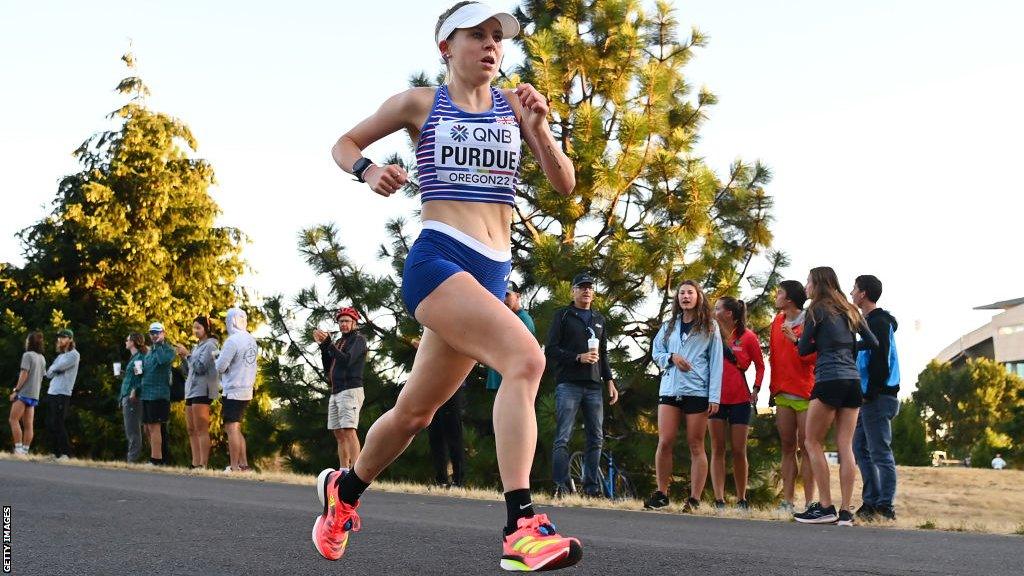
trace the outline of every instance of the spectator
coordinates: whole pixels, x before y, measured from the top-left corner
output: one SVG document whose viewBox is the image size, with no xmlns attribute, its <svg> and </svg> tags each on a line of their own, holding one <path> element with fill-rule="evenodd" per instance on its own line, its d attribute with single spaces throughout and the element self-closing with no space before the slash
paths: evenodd
<svg viewBox="0 0 1024 576">
<path fill-rule="evenodd" d="M 515 283 L 509 280 L 504 301 L 506 306 L 519 317 L 531 334 L 536 334 L 535 322 L 522 305 L 519 287 Z M 497 391 L 501 383 L 501 376 L 497 371 L 492 368 L 488 367 L 487 372 L 486 386 L 486 390 Z"/>
<path fill-rule="evenodd" d="M 125 347 L 130 354 L 129 362 L 123 372 L 122 384 L 120 389 L 119 402 L 123 412 L 123 420 L 126 438 L 128 443 L 126 461 L 132 463 L 137 461 L 142 449 L 142 407 L 140 403 L 142 388 L 143 361 L 149 349 L 142 334 L 132 333 L 125 339 Z"/>
<path fill-rule="evenodd" d="M 713 316 L 712 309 L 699 285 L 690 279 L 681 283 L 673 302 L 671 319 L 662 325 L 653 342 L 652 358 L 662 372 L 658 404 L 658 443 L 655 461 L 657 489 L 644 503 L 644 508 L 653 509 L 669 506 L 668 490 L 673 470 L 673 450 L 679 427 L 685 417 L 687 441 L 691 457 L 690 494 L 684 506 L 684 511 L 692 511 L 697 508 L 707 479 L 708 465 L 705 443 L 708 418 L 718 411 L 721 398 L 724 352 L 720 330 Z"/>
<path fill-rule="evenodd" d="M 878 343 L 877 349 L 859 351 L 858 366 L 864 402 L 859 414 L 853 440 L 854 455 L 861 473 L 863 503 L 856 515 L 861 519 L 870 520 L 880 517 L 887 520 L 896 520 L 894 504 L 897 485 L 896 463 L 891 445 L 892 437 L 891 423 L 899 411 L 900 404 L 897 398 L 900 381 L 897 352 L 894 339 L 898 324 L 891 314 L 876 305 L 882 293 L 882 283 L 876 276 L 863 275 L 856 278 L 851 295 L 853 303 L 859 308 Z"/>
<path fill-rule="evenodd" d="M 607 387 L 611 404 L 617 403 L 618 395 L 608 360 L 606 322 L 602 314 L 591 309 L 595 295 L 594 279 L 590 274 L 584 273 L 574 277 L 572 290 L 573 304 L 555 311 L 549 332 L 546 353 L 549 364 L 554 366 L 557 385 L 555 394 L 556 434 L 553 444 L 553 475 L 556 497 L 571 491 L 568 447 L 578 411 L 583 407 L 586 438 L 583 477 L 583 495 L 590 496 L 601 496 L 599 465 L 603 441 L 603 404 L 602 383 Z"/>
<path fill-rule="evenodd" d="M 798 470 L 797 461 L 798 449 L 800 454 L 799 472 L 803 483 L 804 509 L 814 501 L 814 482 L 812 469 L 805 446 L 806 420 L 808 406 L 814 384 L 814 368 L 816 354 L 800 357 L 796 346 L 804 329 L 805 315 L 803 308 L 807 298 L 804 286 L 794 279 L 781 282 L 775 297 L 775 307 L 779 311 L 770 328 L 769 359 L 771 370 L 770 392 L 772 401 L 776 407 L 776 423 L 781 443 L 781 474 L 783 485 L 783 500 L 780 507 L 789 514 L 794 511 L 795 482 Z"/>
<path fill-rule="evenodd" d="M 465 455 L 462 419 L 466 404 L 466 383 L 463 382 L 450 399 L 437 410 L 428 428 L 428 436 L 435 472 L 435 481 L 438 485 L 448 488 L 452 486 L 464 487 L 465 473 Z M 413 341 L 414 347 L 418 348 L 419 339 Z M 448 471 L 449 463 L 451 464 L 451 477 Z"/>
<path fill-rule="evenodd" d="M 210 405 L 219 395 L 219 383 L 218 374 L 214 366 L 215 360 L 215 353 L 218 349 L 217 341 L 212 337 L 210 321 L 206 316 L 198 316 L 193 323 L 193 333 L 198 342 L 190 352 L 182 345 L 176 347 L 177 354 L 184 359 L 182 366 L 186 373 L 184 396 L 185 400 L 185 415 L 192 457 L 191 469 L 202 469 L 207 467 L 211 443 L 209 431 L 210 421 Z"/>
<path fill-rule="evenodd" d="M 167 342 L 164 326 L 159 322 L 153 322 L 148 329 L 151 345 L 143 360 L 141 393 L 142 407 L 142 419 L 150 444 L 151 456 L 150 465 L 164 465 L 168 457 L 165 448 L 167 442 L 165 426 L 169 419 L 170 405 L 171 365 L 175 355 L 174 350 Z"/>
<path fill-rule="evenodd" d="M 1006 461 L 1002 458 L 1000 453 L 997 453 L 995 457 L 991 462 L 991 467 L 996 470 L 1003 470 L 1006 466 Z"/>
<path fill-rule="evenodd" d="M 42 332 L 35 331 L 26 336 L 25 351 L 21 360 L 18 381 L 10 396 L 11 406 L 9 419 L 14 445 L 14 455 L 27 455 L 34 436 L 34 416 L 35 408 L 38 404 L 42 378 L 45 371 L 44 345 Z"/>
<path fill-rule="evenodd" d="M 818 490 L 819 502 L 812 503 L 805 512 L 793 515 L 798 522 L 815 524 L 834 523 L 850 527 L 854 520 L 850 505 L 856 473 L 852 443 L 854 431 L 863 397 L 855 356 L 858 345 L 855 338 L 859 332 L 866 348 L 877 348 L 877 340 L 865 322 L 859 310 L 848 301 L 841 291 L 834 269 L 826 267 L 811 269 L 807 283 L 807 290 L 812 300 L 804 330 L 798 344 L 798 351 L 804 356 L 817 352 L 815 371 L 815 384 L 808 410 L 806 445 Z M 840 468 L 841 502 L 838 512 L 832 502 L 829 467 L 824 452 L 825 439 L 832 422 L 836 422 L 836 439 Z"/>
<path fill-rule="evenodd" d="M 50 379 L 47 394 L 48 411 L 46 424 L 52 440 L 54 455 L 58 460 L 67 460 L 70 456 L 70 444 L 66 427 L 66 420 L 70 405 L 70 400 L 77 376 L 80 360 L 80 355 L 76 348 L 73 331 L 64 328 L 57 333 L 57 356 L 44 375 Z"/>
<path fill-rule="evenodd" d="M 764 374 L 764 362 L 760 342 L 755 333 L 746 328 L 746 307 L 744 302 L 732 297 L 722 297 L 716 302 L 714 311 L 722 334 L 724 357 L 720 409 L 710 417 L 709 424 L 712 451 L 711 466 L 711 476 L 716 508 L 725 508 L 726 459 L 726 439 L 731 445 L 733 463 L 733 472 L 738 508 L 749 509 L 746 494 L 748 473 L 747 440 L 753 410 Z M 753 395 L 746 382 L 745 373 L 752 363 L 755 367 Z"/>
<path fill-rule="evenodd" d="M 235 307 L 227 311 L 225 322 L 229 336 L 224 343 L 223 349 L 216 357 L 215 365 L 217 373 L 221 375 L 221 384 L 223 389 L 222 404 L 222 417 L 228 441 L 230 463 L 224 471 L 246 471 L 250 470 L 247 460 L 245 439 L 240 428 L 245 410 L 252 398 L 257 374 L 257 364 L 258 350 L 256 341 L 247 330 L 247 315 L 242 309 Z"/>
<path fill-rule="evenodd" d="M 331 390 L 328 408 L 327 428 L 332 431 L 337 443 L 337 450 L 341 469 L 350 469 L 359 456 L 360 444 L 357 432 L 361 408 L 364 402 L 363 375 L 367 351 L 367 342 L 365 337 L 357 331 L 360 315 L 354 308 L 347 307 L 337 310 L 335 317 L 342 337 L 333 343 L 329 334 L 318 329 L 314 331 L 313 338 L 319 343 L 323 364 Z"/>
</svg>

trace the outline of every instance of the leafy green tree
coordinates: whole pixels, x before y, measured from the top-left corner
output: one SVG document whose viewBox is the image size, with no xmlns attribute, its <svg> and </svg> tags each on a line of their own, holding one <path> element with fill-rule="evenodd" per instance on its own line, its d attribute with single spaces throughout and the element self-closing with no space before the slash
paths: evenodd
<svg viewBox="0 0 1024 576">
<path fill-rule="evenodd" d="M 984 465 L 994 452 L 1002 450 L 1007 453 L 1013 448 L 1013 439 L 1007 434 L 1021 408 L 1023 381 L 991 359 L 969 359 L 964 366 L 955 367 L 932 361 L 918 377 L 918 388 L 913 397 L 915 402 L 923 408 L 930 439 L 961 459 L 970 454 L 975 465 Z"/>
<path fill-rule="evenodd" d="M 128 53 L 122 58 L 130 73 L 116 87 L 129 101 L 110 115 L 119 127 L 90 136 L 74 153 L 83 169 L 61 179 L 50 215 L 20 233 L 26 264 L 20 269 L 9 267 L 3 274 L 5 317 L 20 319 L 13 334 L 5 328 L 5 346 L 23 339 L 26 328 L 45 328 L 50 344 L 57 329 L 73 328 L 82 358 L 69 426 L 76 455 L 104 458 L 124 456 L 124 434 L 116 401 L 120 382 L 112 375 L 111 362 L 126 360 L 123 342 L 128 332 L 145 332 L 151 320 L 164 323 L 170 341 L 190 346 L 192 318 L 200 314 L 223 318 L 226 308 L 246 298 L 236 283 L 245 266 L 240 256 L 244 238 L 239 230 L 214 225 L 220 210 L 208 193 L 215 181 L 212 165 L 194 155 L 198 143 L 184 122 L 146 107 L 147 88 L 135 74 L 135 59 Z M 170 424 L 175 462 L 186 462 L 189 449 L 180 404 Z M 16 357 L 4 355 L 2 373 L 14 374 Z M 253 446 L 254 457 L 268 450 Z"/>
<path fill-rule="evenodd" d="M 516 13 L 527 31 L 518 40 L 527 57 L 502 83 L 531 82 L 551 101 L 553 133 L 576 166 L 577 187 L 568 198 L 554 191 L 527 150 L 523 158 L 521 184 L 512 239 L 515 274 L 522 278 L 524 302 L 538 322 L 538 334 L 544 338 L 554 309 L 569 302 L 570 278 L 585 268 L 600 277 L 600 293 L 595 305 L 607 318 L 613 341 L 610 352 L 617 381 L 625 392 L 619 404 L 606 413 L 610 432 L 629 436 L 613 448 L 643 489 L 649 488 L 656 437 L 656 403 L 658 379 L 650 360 L 651 339 L 670 307 L 675 288 L 684 277 L 699 280 L 713 297 L 736 294 L 749 300 L 752 327 L 764 330 L 770 320 L 772 292 L 787 261 L 782 253 L 770 250 L 771 196 L 763 189 L 772 176 L 766 165 L 737 160 L 721 178 L 694 151 L 700 128 L 717 98 L 705 89 L 695 91 L 683 68 L 707 40 L 698 29 L 682 36 L 670 4 L 660 1 L 652 12 L 635 1 L 558 2 L 524 1 Z M 392 261 L 393 271 L 384 277 L 369 275 L 347 260 L 333 229 L 319 228 L 303 233 L 299 249 L 306 253 L 315 242 L 328 242 L 331 248 L 311 263 L 317 273 L 331 280 L 325 303 L 312 288 L 299 294 L 291 311 L 281 298 L 270 300 L 267 313 L 286 358 L 266 379 L 285 387 L 295 361 L 310 353 L 308 332 L 335 304 L 353 302 L 374 317 L 372 367 L 385 388 L 401 383 L 412 356 L 406 342 L 417 330 L 397 300 L 373 299 L 375 286 L 396 294 L 402 263 L 411 240 L 404 235 L 404 221 L 389 222 L 390 245 L 381 247 L 380 257 Z M 546 485 L 550 480 L 550 449 L 554 425 L 553 397 L 546 388 L 538 399 L 539 444 L 533 479 Z M 490 401 L 471 381 L 469 418 L 475 436 L 487 436 Z M 316 373 L 318 359 L 307 356 L 302 373 L 314 395 L 307 401 L 323 403 L 324 386 Z M 476 460 L 493 461 L 493 444 L 469 447 Z M 403 478 L 415 458 L 402 458 L 390 472 Z M 430 85 L 440 81 L 422 73 L 412 77 L 412 85 Z M 292 311 L 302 325 L 300 334 L 285 327 Z M 375 415 L 388 407 L 374 404 L 370 387 L 367 404 Z M 325 441 L 318 458 L 325 462 L 333 458 Z M 768 458 L 753 461 L 754 470 L 768 470 Z M 496 483 L 494 467 L 478 482 Z M 419 191 L 414 178 L 405 191 L 413 196 Z M 388 160 L 410 165 L 398 155 Z M 765 433 L 765 446 L 774 437 Z"/>
<path fill-rule="evenodd" d="M 907 399 L 901 402 L 899 414 L 892 420 L 892 446 L 897 464 L 911 466 L 929 466 L 931 462 L 926 426 L 920 407 L 911 399 Z"/>
</svg>

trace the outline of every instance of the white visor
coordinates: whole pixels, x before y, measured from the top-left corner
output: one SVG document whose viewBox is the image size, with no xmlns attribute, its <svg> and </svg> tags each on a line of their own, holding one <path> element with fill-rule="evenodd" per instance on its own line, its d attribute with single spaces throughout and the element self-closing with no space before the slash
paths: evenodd
<svg viewBox="0 0 1024 576">
<path fill-rule="evenodd" d="M 455 30 L 474 27 L 491 18 L 496 18 L 500 23 L 504 39 L 509 39 L 517 36 L 520 30 L 520 25 L 518 21 L 512 14 L 496 10 L 482 3 L 472 3 L 459 8 L 446 19 L 441 26 L 435 38 L 435 43 L 439 44 L 442 40 L 446 40 Z"/>
</svg>

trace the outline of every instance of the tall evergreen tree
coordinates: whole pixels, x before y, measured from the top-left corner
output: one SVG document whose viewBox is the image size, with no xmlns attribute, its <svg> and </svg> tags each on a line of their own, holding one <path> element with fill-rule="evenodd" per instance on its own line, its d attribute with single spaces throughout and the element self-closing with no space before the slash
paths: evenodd
<svg viewBox="0 0 1024 576">
<path fill-rule="evenodd" d="M 620 447 L 622 459 L 646 489 L 655 443 L 657 376 L 650 361 L 651 339 L 669 309 L 675 288 L 684 277 L 701 281 L 711 296 L 741 295 L 749 301 L 752 327 L 764 330 L 771 315 L 771 293 L 787 260 L 782 253 L 770 250 L 771 198 L 764 189 L 771 176 L 766 165 L 736 160 L 725 177 L 718 177 L 694 151 L 700 128 L 717 98 L 706 89 L 695 91 L 683 68 L 707 39 L 697 30 L 682 38 L 671 6 L 660 1 L 652 13 L 639 2 L 624 0 L 549 2 L 526 0 L 516 12 L 526 31 L 518 40 L 527 58 L 501 82 L 508 86 L 524 81 L 533 83 L 552 103 L 551 129 L 577 168 L 577 187 L 567 198 L 554 191 L 525 147 L 520 192 L 513 229 L 514 274 L 522 278 L 526 303 L 537 320 L 538 333 L 543 340 L 554 309 L 569 302 L 570 278 L 582 269 L 592 270 L 601 281 L 595 306 L 606 316 L 613 343 L 610 350 L 618 383 L 628 393 L 609 415 L 612 431 L 631 435 Z M 331 303 L 355 301 L 377 285 L 395 291 L 410 239 L 404 236 L 404 222 L 396 219 L 387 226 L 393 241 L 381 249 L 381 257 L 392 260 L 393 272 L 385 277 L 367 275 L 339 255 L 336 262 L 318 258 L 313 270 L 332 279 Z M 384 356 L 377 376 L 392 384 L 401 382 L 409 365 L 409 349 L 397 350 L 388 343 L 410 338 L 415 325 L 396 300 L 375 309 L 388 319 L 372 328 L 381 346 L 370 355 Z M 538 400 L 540 439 L 533 475 L 539 482 L 550 478 L 549 454 L 554 424 L 553 398 L 544 390 Z M 484 392 L 470 387 L 470 418 L 475 432 L 486 435 L 490 404 Z M 308 324 L 301 335 L 285 335 L 283 322 L 276 333 L 283 343 L 296 342 L 292 358 L 308 353 Z M 317 321 L 324 316 L 308 300 L 312 290 L 299 295 L 296 309 Z M 483 442 L 468 449 L 479 458 L 491 461 L 494 447 Z M 413 86 L 433 85 L 442 80 L 420 73 L 410 79 Z M 272 320 L 282 309 L 283 300 L 274 299 L 267 311 Z M 401 476 L 413 460 L 401 459 L 391 473 Z M 324 239 L 336 237 L 336 230 L 320 228 L 313 233 Z M 754 442 L 771 448 L 774 434 L 763 434 Z M 497 482 L 493 468 L 484 479 L 470 477 L 486 485 Z M 285 379 L 287 366 L 282 366 L 266 380 Z M 419 191 L 414 177 L 405 191 L 413 196 Z M 754 469 L 766 470 L 768 460 L 754 461 Z M 767 496 L 774 488 L 754 479 Z M 386 161 L 410 165 L 398 155 Z M 299 246 L 306 252 L 310 243 L 305 236 Z M 306 369 L 312 371 L 317 359 L 311 358 Z M 342 249 L 337 239 L 331 255 Z M 388 406 L 374 406 L 375 414 Z"/>
<path fill-rule="evenodd" d="M 119 385 L 110 371 L 111 363 L 125 359 L 124 340 L 128 332 L 145 332 L 149 322 L 158 320 L 166 326 L 169 341 L 190 345 L 192 319 L 199 314 L 218 316 L 245 296 L 235 283 L 245 267 L 240 255 L 245 238 L 239 230 L 214 225 L 220 210 L 208 193 L 215 181 L 212 165 L 194 155 L 198 143 L 185 122 L 146 107 L 147 88 L 135 73 L 135 61 L 131 53 L 121 57 L 130 72 L 116 87 L 129 101 L 110 115 L 119 127 L 90 136 L 74 153 L 83 166 L 81 171 L 61 179 L 50 215 L 20 233 L 26 263 L 22 269 L 8 269 L 5 293 L 17 295 L 4 314 L 22 319 L 21 328 L 45 328 L 51 337 L 59 328 L 72 327 L 83 359 L 72 402 L 71 434 L 76 455 L 110 458 L 123 456 L 124 446 L 122 427 L 116 402 Z M 180 463 L 187 459 L 187 439 L 179 406 L 170 427 L 178 448 L 171 450 Z M 8 338 L 23 339 L 24 334 L 5 334 Z"/>
<path fill-rule="evenodd" d="M 899 412 L 892 422 L 892 446 L 897 464 L 911 466 L 928 466 L 932 463 L 927 438 L 927 432 L 921 409 L 912 399 L 905 399 L 901 403 Z"/>
</svg>

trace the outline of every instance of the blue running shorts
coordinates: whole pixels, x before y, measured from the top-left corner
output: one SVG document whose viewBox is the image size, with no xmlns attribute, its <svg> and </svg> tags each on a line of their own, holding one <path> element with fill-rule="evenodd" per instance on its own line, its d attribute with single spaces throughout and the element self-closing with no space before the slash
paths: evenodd
<svg viewBox="0 0 1024 576">
<path fill-rule="evenodd" d="M 407 309 L 414 317 L 418 305 L 443 282 L 458 272 L 468 272 L 489 292 L 500 300 L 504 300 L 511 271 L 511 253 L 494 250 L 481 242 L 446 224 L 434 221 L 425 221 L 421 233 L 410 250 L 405 263 L 402 278 L 402 296 Z"/>
</svg>

